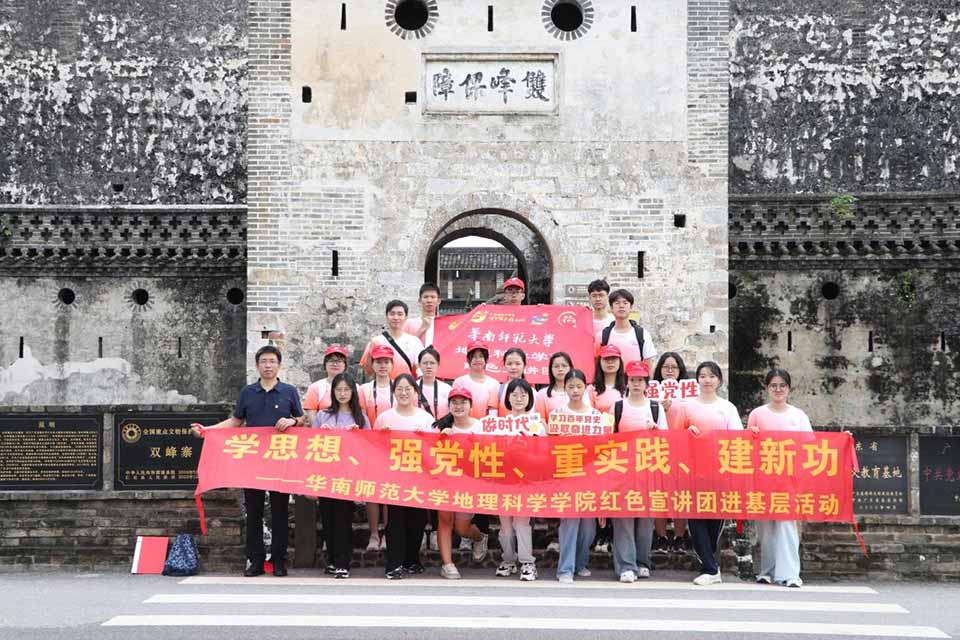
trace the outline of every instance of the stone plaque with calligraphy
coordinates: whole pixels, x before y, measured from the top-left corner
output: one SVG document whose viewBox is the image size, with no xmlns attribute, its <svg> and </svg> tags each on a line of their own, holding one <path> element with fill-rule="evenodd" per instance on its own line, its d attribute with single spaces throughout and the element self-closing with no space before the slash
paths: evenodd
<svg viewBox="0 0 960 640">
<path fill-rule="evenodd" d="M 920 490 L 920 512 L 925 515 L 960 515 L 960 437 L 929 437 L 921 436 L 919 440 Z"/>
<path fill-rule="evenodd" d="M 214 424 L 224 419 L 224 415 L 215 413 L 191 414 L 149 413 L 145 414 L 123 414 L 116 417 L 115 454 L 115 489 L 121 490 L 166 489 L 194 489 L 197 482 L 197 470 L 203 440 L 194 437 L 190 430 L 190 423 Z"/>
<path fill-rule="evenodd" d="M 558 108 L 557 54 L 424 54 L 424 113 L 432 114 L 555 114 Z"/>
<path fill-rule="evenodd" d="M 103 484 L 102 461 L 103 419 L 101 415 L 81 414 L 24 414 L 0 414 L 0 490 L 66 490 L 101 489 Z"/>
<path fill-rule="evenodd" d="M 860 468 L 854 475 L 853 503 L 855 512 L 865 514 L 908 514 L 908 438 L 904 436 L 871 436 L 855 434 L 855 446 Z"/>
</svg>

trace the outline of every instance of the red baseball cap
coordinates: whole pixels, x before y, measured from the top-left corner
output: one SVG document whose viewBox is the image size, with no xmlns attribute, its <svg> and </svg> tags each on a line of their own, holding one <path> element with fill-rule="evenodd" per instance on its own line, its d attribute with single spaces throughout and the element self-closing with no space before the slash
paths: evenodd
<svg viewBox="0 0 960 640">
<path fill-rule="evenodd" d="M 487 344 L 479 340 L 475 340 L 468 343 L 467 348 L 467 355 L 476 350 L 483 350 L 489 357 L 489 348 Z"/>
<path fill-rule="evenodd" d="M 600 349 L 599 355 L 601 358 L 612 357 L 622 357 L 621 351 L 617 346 L 608 344 L 609 345 L 603 345 Z"/>
<path fill-rule="evenodd" d="M 448 393 L 448 401 L 458 397 L 466 399 L 472 401 L 473 399 L 471 391 L 467 388 L 463 386 L 456 386 Z"/>
<path fill-rule="evenodd" d="M 371 350 L 370 355 L 372 360 L 381 359 L 388 359 L 393 360 L 394 356 L 394 350 L 390 346 L 384 345 L 375 345 Z"/>
<path fill-rule="evenodd" d="M 525 290 L 525 284 L 521 279 L 517 278 L 510 278 L 503 283 L 503 289 L 505 290 L 510 287 L 516 287 L 522 290 Z"/>
<path fill-rule="evenodd" d="M 641 361 L 631 361 L 626 365 L 625 369 L 627 377 L 641 377 L 650 378 L 650 369 L 648 363 Z"/>
<path fill-rule="evenodd" d="M 324 359 L 332 355 L 341 355 L 345 358 L 349 357 L 347 349 L 343 346 L 338 344 L 334 344 L 329 346 L 328 346 L 324 353 Z"/>
</svg>

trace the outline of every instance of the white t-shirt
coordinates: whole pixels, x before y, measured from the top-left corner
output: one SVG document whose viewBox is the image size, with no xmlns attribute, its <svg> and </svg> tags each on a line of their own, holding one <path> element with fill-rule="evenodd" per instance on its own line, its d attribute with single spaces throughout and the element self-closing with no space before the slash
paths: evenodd
<svg viewBox="0 0 960 640">
<path fill-rule="evenodd" d="M 394 349 L 393 367 L 390 374 L 391 380 L 404 373 L 416 374 L 417 359 L 424 346 L 417 337 L 404 332 L 399 338 L 393 338 L 413 366 L 414 371 L 410 370 L 402 356 Z M 361 358 L 361 365 L 366 367 L 370 359 L 370 352 L 374 344 L 392 347 L 389 342 L 381 333 L 373 336 L 367 345 Z"/>
<path fill-rule="evenodd" d="M 409 317 L 404 326 L 404 331 L 409 334 L 419 338 L 418 335 L 422 325 L 422 317 Z M 423 343 L 425 347 L 433 344 L 434 334 L 434 322 L 436 318 L 434 317 L 432 320 L 430 325 L 423 337 Z"/>
<path fill-rule="evenodd" d="M 379 415 L 375 421 L 374 429 L 381 429 L 386 428 L 393 431 L 409 431 L 413 432 L 424 431 L 433 431 L 434 418 L 428 413 L 422 409 L 417 408 L 412 416 L 406 416 L 399 413 L 397 409 L 393 408 Z"/>
<path fill-rule="evenodd" d="M 453 425 L 450 429 L 448 433 L 453 434 L 483 434 L 482 424 L 479 420 L 473 419 L 473 423 L 469 427 L 463 428 Z"/>
<path fill-rule="evenodd" d="M 657 352 L 651 336 L 646 328 L 642 327 L 644 344 L 643 354 L 640 353 L 635 330 L 631 324 L 626 331 L 620 331 L 615 327 L 611 330 L 608 344 L 620 348 L 623 363 L 640 360 L 647 360 L 657 357 Z M 598 353 L 602 345 L 602 338 L 603 330 L 596 332 L 595 339 L 596 348 Z"/>
<path fill-rule="evenodd" d="M 593 322 L 594 332 L 595 334 L 600 332 L 612 322 L 616 321 L 615 320 L 614 316 L 608 312 L 604 319 L 597 320 L 594 316 Z"/>
</svg>

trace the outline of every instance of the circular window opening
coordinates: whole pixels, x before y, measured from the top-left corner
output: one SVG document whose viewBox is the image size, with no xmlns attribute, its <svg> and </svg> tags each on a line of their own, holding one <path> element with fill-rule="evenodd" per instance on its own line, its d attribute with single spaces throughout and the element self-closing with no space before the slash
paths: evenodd
<svg viewBox="0 0 960 640">
<path fill-rule="evenodd" d="M 140 288 L 133 291 L 131 295 L 131 298 L 135 304 L 142 306 L 146 305 L 149 300 L 149 293 L 144 289 Z"/>
<path fill-rule="evenodd" d="M 402 28 L 408 31 L 416 31 L 422 28 L 427 24 L 429 17 L 429 11 L 425 0 L 402 0 L 396 6 L 394 14 L 394 18 L 397 24 Z"/>
<path fill-rule="evenodd" d="M 231 288 L 227 293 L 226 297 L 229 303 L 235 305 L 240 305 L 244 300 L 244 293 L 242 289 L 238 288 Z"/>
<path fill-rule="evenodd" d="M 833 282 L 828 282 L 823 285 L 821 291 L 823 297 L 828 300 L 832 300 L 837 298 L 840 292 L 840 288 L 838 284 Z"/>
<path fill-rule="evenodd" d="M 562 31 L 569 32 L 575 31 L 582 26 L 584 20 L 584 16 L 582 8 L 577 2 L 571 1 L 561 1 L 554 6 L 551 11 L 551 20 L 556 27 Z"/>
<path fill-rule="evenodd" d="M 60 302 L 65 305 L 71 305 L 75 302 L 76 298 L 76 294 L 72 289 L 68 288 L 63 288 L 59 290 L 57 297 Z"/>
<path fill-rule="evenodd" d="M 735 298 L 738 292 L 737 286 L 734 282 L 730 282 L 728 292 L 728 298 L 731 299 Z"/>
</svg>

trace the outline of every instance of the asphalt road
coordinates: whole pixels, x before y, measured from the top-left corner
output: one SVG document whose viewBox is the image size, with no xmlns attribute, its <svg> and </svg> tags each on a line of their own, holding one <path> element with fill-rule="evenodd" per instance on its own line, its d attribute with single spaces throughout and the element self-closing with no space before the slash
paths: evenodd
<svg viewBox="0 0 960 640">
<path fill-rule="evenodd" d="M 722 585 L 694 587 L 687 573 L 656 572 L 651 580 L 621 585 L 606 571 L 567 586 L 559 584 L 547 569 L 535 583 L 521 583 L 515 578 L 495 578 L 488 572 L 465 570 L 463 580 L 451 583 L 432 574 L 388 583 L 379 569 L 357 570 L 348 581 L 336 581 L 315 571 L 292 571 L 288 578 L 211 576 L 183 579 L 123 574 L 0 574 L 0 640 L 201 638 L 205 640 L 375 638 L 514 640 L 519 633 L 527 640 L 564 640 L 570 638 L 708 638 L 722 640 L 767 636 L 781 638 L 937 638 L 960 637 L 960 587 L 955 584 L 812 582 L 799 590 L 727 579 Z"/>
</svg>

